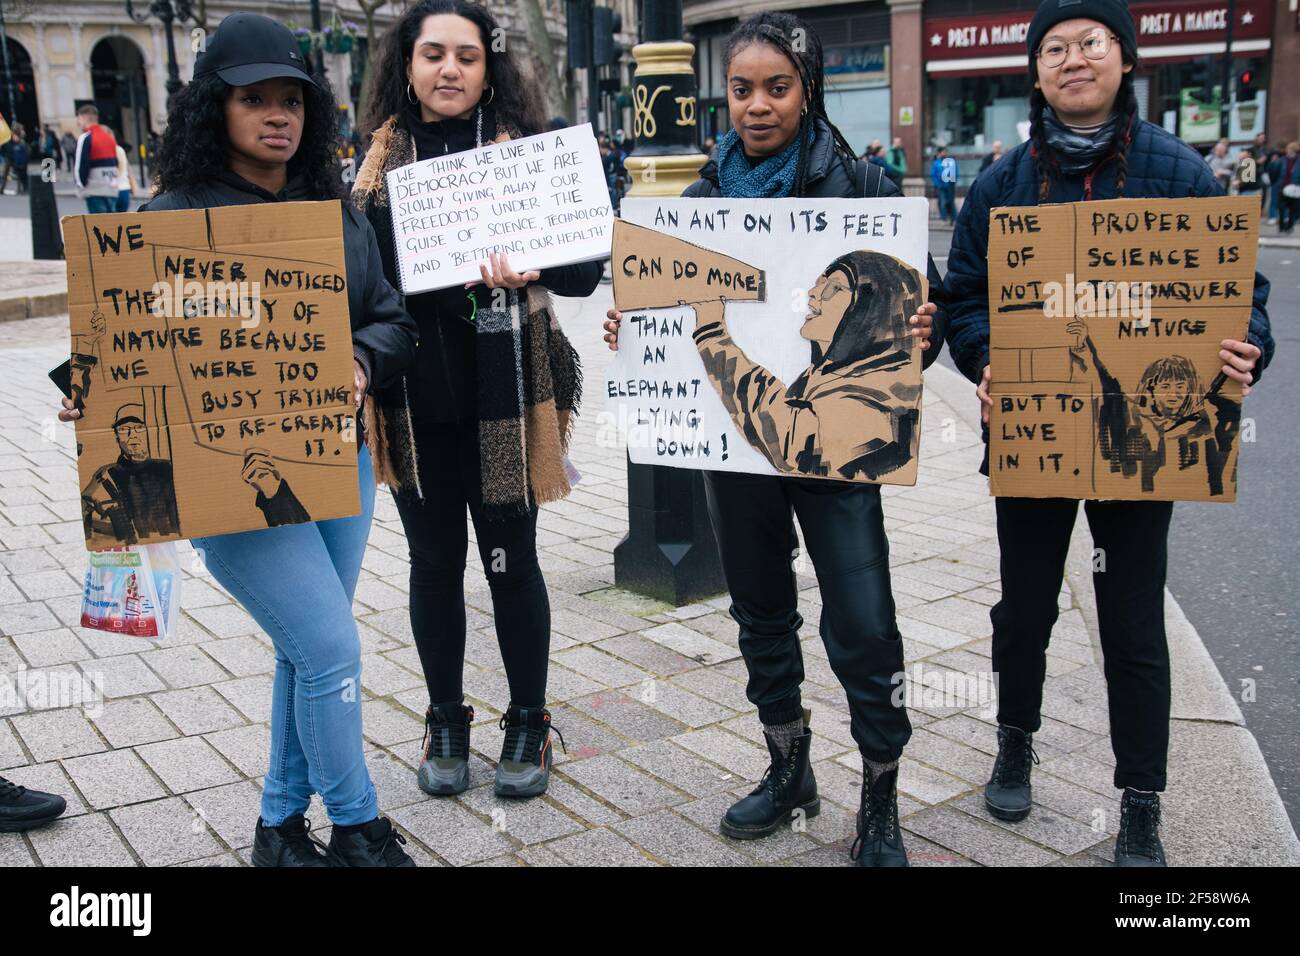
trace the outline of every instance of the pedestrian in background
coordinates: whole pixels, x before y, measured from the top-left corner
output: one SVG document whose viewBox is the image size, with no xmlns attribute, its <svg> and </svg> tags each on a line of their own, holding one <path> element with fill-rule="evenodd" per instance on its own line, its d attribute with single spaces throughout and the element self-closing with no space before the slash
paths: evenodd
<svg viewBox="0 0 1300 956">
<path fill-rule="evenodd" d="M 886 157 L 888 164 L 898 173 L 894 183 L 901 188 L 903 180 L 907 173 L 907 158 L 901 137 L 895 137 Z"/>
<path fill-rule="evenodd" d="M 69 131 L 65 131 L 62 135 L 61 142 L 63 162 L 68 172 L 73 172 L 75 160 L 77 143 L 77 136 Z"/>
<path fill-rule="evenodd" d="M 119 194 L 118 175 L 117 141 L 110 129 L 100 124 L 98 109 L 92 104 L 85 104 L 77 110 L 77 120 L 82 132 L 75 149 L 76 160 L 74 172 L 77 195 L 85 200 L 88 212 L 93 214 L 113 212 L 116 207 Z"/>
<path fill-rule="evenodd" d="M 931 179 L 937 195 L 939 215 L 943 222 L 951 224 L 956 221 L 955 192 L 958 173 L 958 167 L 955 158 L 949 157 L 947 147 L 941 146 L 937 150 L 931 166 Z"/>
<path fill-rule="evenodd" d="M 1003 154 L 1003 143 L 999 140 L 995 140 L 992 144 L 991 151 L 985 155 L 981 162 L 979 173 L 982 173 L 1001 158 Z"/>
<path fill-rule="evenodd" d="M 1291 234 L 1300 215 L 1300 142 L 1290 142 L 1270 164 L 1270 176 L 1273 182 L 1278 210 L 1278 219 L 1279 232 L 1285 235 Z"/>
<path fill-rule="evenodd" d="M 1221 139 L 1215 144 L 1206 160 L 1211 172 L 1222 187 L 1225 193 L 1229 191 L 1236 166 L 1236 162 L 1229 152 L 1229 140 Z"/>
</svg>

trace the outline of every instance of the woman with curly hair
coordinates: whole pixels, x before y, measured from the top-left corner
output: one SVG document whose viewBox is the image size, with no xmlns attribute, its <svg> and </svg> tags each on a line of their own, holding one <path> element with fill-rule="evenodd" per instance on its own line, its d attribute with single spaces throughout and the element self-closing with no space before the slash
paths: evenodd
<svg viewBox="0 0 1300 956">
<path fill-rule="evenodd" d="M 1030 137 L 975 181 L 958 216 L 944 285 L 952 312 L 950 347 L 957 367 L 976 384 L 985 424 L 992 406 L 988 298 L 988 217 L 991 208 L 1123 198 L 1179 198 L 1223 195 L 1223 189 L 1198 153 L 1162 128 L 1141 119 L 1132 75 L 1138 59 L 1136 24 L 1125 0 L 1042 0 L 1027 31 Z M 1107 557 L 1104 569 L 1093 575 L 1115 765 L 1113 785 L 1123 793 L 1114 860 L 1119 867 L 1160 867 L 1167 861 L 1158 831 L 1169 744 L 1170 667 L 1163 608 L 1172 502 L 1150 500 L 1090 501 L 1083 506 L 1096 545 Z M 999 675 L 997 754 L 985 792 L 986 809 L 999 820 L 1022 821 L 1032 809 L 1033 734 L 1039 730 L 1047 649 L 1058 614 L 1058 598 L 1079 502 L 1071 498 L 996 498 L 1002 598 L 991 610 L 993 671 Z M 1270 283 L 1257 273 L 1246 341 L 1221 340 L 1222 377 L 1239 383 L 1244 395 L 1269 363 L 1274 347 L 1265 307 Z M 1160 445 L 1155 421 L 1142 423 L 1143 410 L 1128 408 L 1128 390 L 1108 384 L 1102 440 L 1114 467 L 1127 443 Z M 1155 405 L 1182 405 L 1178 393 L 1190 393 L 1191 382 L 1161 375 L 1169 397 L 1150 396 Z M 1069 330 L 1082 336 L 1087 330 L 1078 324 Z M 988 474 L 987 450 L 981 472 Z"/>
<path fill-rule="evenodd" d="M 503 254 L 493 253 L 490 264 L 480 264 L 482 282 L 407 297 L 406 306 L 420 326 L 421 342 L 414 368 L 403 378 L 400 404 L 375 408 L 376 474 L 392 488 L 410 548 L 410 620 L 429 692 L 424 750 L 417 776 L 419 786 L 435 796 L 459 793 L 468 787 L 469 732 L 475 714 L 464 702 L 466 511 L 468 507 L 491 596 L 497 635 L 511 700 L 499 723 L 505 734 L 494 786 L 500 796 L 532 797 L 546 790 L 551 763 L 550 714 L 545 707 L 550 628 L 549 600 L 535 548 L 538 505 L 564 497 L 570 490 L 564 455 L 581 391 L 578 359 L 552 313 L 547 289 L 566 296 L 589 296 L 601 278 L 599 262 L 517 273 Z M 376 57 L 366 128 L 372 138 L 351 198 L 376 228 L 389 281 L 397 281 L 392 215 L 385 186 L 387 172 L 411 163 L 543 131 L 546 121 L 534 89 L 509 48 L 497 42 L 502 30 L 484 6 L 462 0 L 423 0 L 412 5 L 389 30 Z"/>
<path fill-rule="evenodd" d="M 252 854 L 254 866 L 415 866 L 400 846 L 406 841 L 379 812 L 377 796 L 364 759 L 360 686 L 361 646 L 351 607 L 372 519 L 375 485 L 369 452 L 362 441 L 358 454 L 361 513 L 356 517 L 284 525 L 192 540 L 214 578 L 235 597 L 272 639 L 276 659 L 271 712 L 270 764 L 264 783 Z M 188 209 L 301 200 L 337 200 L 341 193 L 342 171 L 334 154 L 337 109 L 329 89 L 307 75 L 293 34 L 281 24 L 260 15 L 240 13 L 225 18 L 196 62 L 193 81 L 175 97 L 162 144 L 155 196 L 140 211 Z M 353 335 L 355 401 L 359 410 L 380 389 L 398 379 L 413 357 L 418 331 L 384 276 L 372 228 L 362 215 L 341 204 L 348 299 Z M 327 848 L 311 837 L 305 814 L 314 791 L 320 795 L 333 828 Z M 259 484 L 281 484 L 273 462 L 264 458 Z M 59 416 L 65 421 L 81 417 L 70 398 Z"/>
</svg>

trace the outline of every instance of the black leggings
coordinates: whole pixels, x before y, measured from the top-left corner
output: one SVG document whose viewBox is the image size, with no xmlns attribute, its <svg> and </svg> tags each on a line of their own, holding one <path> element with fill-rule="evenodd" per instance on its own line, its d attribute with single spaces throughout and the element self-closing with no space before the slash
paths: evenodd
<svg viewBox="0 0 1300 956">
<path fill-rule="evenodd" d="M 468 538 L 465 513 L 468 506 L 493 604 L 496 631 L 513 704 L 523 707 L 541 707 L 545 702 L 550 632 L 550 604 L 536 552 L 536 510 L 502 519 L 486 519 L 482 510 L 477 423 L 415 423 L 423 502 L 409 489 L 393 495 L 407 536 L 410 555 L 410 612 L 412 628 L 432 704 L 450 704 L 462 701 L 466 624 L 464 584 Z"/>
<path fill-rule="evenodd" d="M 822 594 L 820 629 L 829 662 L 848 696 L 851 732 L 864 757 L 883 762 L 899 758 L 912 730 L 905 708 L 893 696 L 904 668 L 902 643 L 896 623 L 879 486 L 817 479 L 716 472 L 705 472 L 706 499 L 732 603 L 731 614 L 739 625 L 739 646 L 748 670 L 747 697 L 758 706 L 760 722 L 770 726 L 799 719 L 802 712 L 800 688 L 804 675 L 798 632 L 802 624 L 792 552 L 797 545 L 792 516 L 797 514 Z"/>
<path fill-rule="evenodd" d="M 1111 742 L 1116 761 L 1114 786 L 1161 791 L 1165 789 L 1171 700 L 1170 665 L 1165 629 L 1163 601 L 1167 567 L 1167 535 L 1172 513 L 1170 501 L 1086 501 L 1084 508 L 1097 549 L 1093 578 L 1108 700 Z M 1079 502 L 1073 499 L 996 498 L 998 536 L 1001 553 L 1001 601 L 991 610 L 993 670 L 999 677 L 999 722 L 1032 733 L 1040 729 L 1047 646 L 1058 615 L 1058 597 Z"/>
</svg>

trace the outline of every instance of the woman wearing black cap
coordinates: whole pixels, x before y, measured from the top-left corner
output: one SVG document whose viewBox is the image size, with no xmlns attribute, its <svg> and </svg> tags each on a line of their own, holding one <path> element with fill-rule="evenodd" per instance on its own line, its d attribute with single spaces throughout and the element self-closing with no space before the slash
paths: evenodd
<svg viewBox="0 0 1300 956">
<path fill-rule="evenodd" d="M 491 597 L 496 632 L 511 700 L 499 722 L 505 733 L 494 786 L 499 796 L 534 797 L 546 789 L 552 760 L 550 714 L 545 707 L 551 608 L 536 549 L 538 505 L 562 498 L 571 491 L 564 455 L 581 391 L 578 358 L 551 311 L 547 290 L 568 296 L 588 296 L 600 281 L 599 262 L 516 273 L 504 255 L 494 256 L 491 267 L 480 265 L 483 282 L 410 296 L 405 304 L 422 331 L 415 366 L 402 382 L 403 402 L 375 423 L 377 476 L 392 488 L 410 548 L 410 616 L 429 694 L 425 742 L 417 777 L 420 788 L 434 795 L 458 794 L 468 786 L 469 735 L 474 713 L 464 702 L 466 514 L 468 508 Z M 462 0 L 424 0 L 409 7 L 387 33 L 377 55 L 366 128 L 373 137 L 351 197 L 376 228 L 389 281 L 397 281 L 393 225 L 385 186 L 386 172 L 414 162 L 542 131 L 546 123 L 534 87 L 525 80 L 512 51 L 495 42 L 502 31 L 485 7 Z"/>
<path fill-rule="evenodd" d="M 259 623 L 275 646 L 276 665 L 272 695 L 270 764 L 264 783 L 251 860 L 257 866 L 415 866 L 400 846 L 405 842 L 380 811 L 364 758 L 360 685 L 361 648 L 351 606 L 372 518 L 375 484 L 368 450 L 363 442 L 357 452 L 362 511 L 358 517 L 294 524 L 193 540 L 209 571 Z M 294 37 L 287 28 L 263 16 L 239 13 L 225 18 L 196 62 L 194 80 L 175 96 L 164 136 L 154 198 L 141 211 L 340 198 L 342 173 L 335 157 L 338 112 L 330 92 L 307 75 Z M 355 393 L 358 407 L 400 376 L 413 356 L 418 331 L 383 274 L 373 232 L 364 218 L 345 205 L 341 207 L 355 364 Z M 305 815 L 313 791 L 320 794 L 333 827 L 328 848 L 311 837 Z M 254 454 L 248 466 L 259 472 L 258 487 L 282 486 L 272 460 Z M 71 400 L 65 400 L 64 421 L 80 417 Z"/>
<path fill-rule="evenodd" d="M 1132 73 L 1137 61 L 1135 24 L 1124 0 L 1044 0 L 1028 30 L 1031 137 L 975 182 L 958 217 L 945 284 L 952 314 L 950 347 L 957 366 L 977 384 L 986 424 L 989 411 L 988 225 L 990 208 L 1125 197 L 1172 198 L 1223 194 L 1200 155 L 1161 128 L 1139 118 Z M 1169 733 L 1170 675 L 1163 609 L 1171 503 L 1150 501 L 1087 501 L 1084 507 L 1096 546 L 1106 554 L 1105 571 L 1093 574 L 1115 758 L 1114 786 L 1123 790 L 1115 861 L 1120 866 L 1164 866 L 1165 858 L 1158 830 L 1161 792 L 1165 787 Z M 1003 597 L 992 610 L 994 671 L 999 674 L 998 754 L 986 792 L 986 808 L 1001 820 L 1023 820 L 1031 808 L 1032 734 L 1039 729 L 1046 656 L 1078 500 L 998 497 L 996 503 Z M 1247 341 L 1222 341 L 1223 374 L 1242 384 L 1244 394 L 1272 358 L 1273 342 L 1265 309 L 1269 282 L 1257 273 Z"/>
</svg>

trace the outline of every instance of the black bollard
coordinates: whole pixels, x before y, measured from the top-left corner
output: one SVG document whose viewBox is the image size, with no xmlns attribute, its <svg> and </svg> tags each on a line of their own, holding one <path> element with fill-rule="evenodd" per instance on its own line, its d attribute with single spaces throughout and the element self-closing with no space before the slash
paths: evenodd
<svg viewBox="0 0 1300 956">
<path fill-rule="evenodd" d="M 632 463 L 627 462 L 629 533 L 614 551 L 616 586 L 680 607 L 727 591 L 716 543 L 706 509 L 702 473 L 695 470 Z"/>
<path fill-rule="evenodd" d="M 39 260 L 56 260 L 64 258 L 60 220 L 53 180 L 42 173 L 33 173 L 28 175 L 28 187 L 32 237 L 33 258 Z"/>
</svg>

